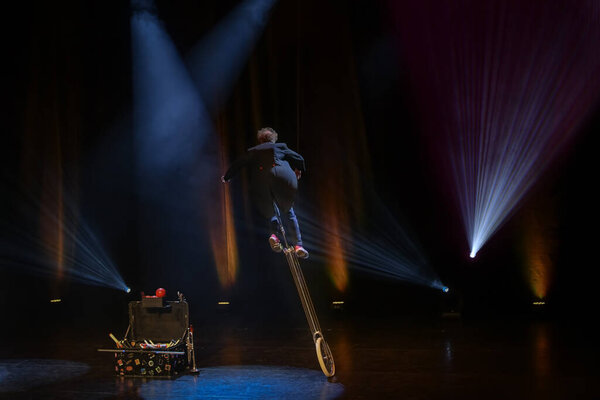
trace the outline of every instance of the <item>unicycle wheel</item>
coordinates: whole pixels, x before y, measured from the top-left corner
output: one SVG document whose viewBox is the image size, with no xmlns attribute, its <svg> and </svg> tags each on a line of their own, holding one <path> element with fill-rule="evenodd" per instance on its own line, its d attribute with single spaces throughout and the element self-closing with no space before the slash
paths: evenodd
<svg viewBox="0 0 600 400">
<path fill-rule="evenodd" d="M 323 337 L 319 336 L 315 342 L 316 351 L 318 360 L 321 368 L 326 377 L 331 377 L 335 375 L 335 365 L 332 353 L 329 346 Z"/>
</svg>

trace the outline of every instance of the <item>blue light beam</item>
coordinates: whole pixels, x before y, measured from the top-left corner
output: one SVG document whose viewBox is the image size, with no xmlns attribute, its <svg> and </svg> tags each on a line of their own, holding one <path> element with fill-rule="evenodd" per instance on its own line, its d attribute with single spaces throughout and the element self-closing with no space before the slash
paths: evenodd
<svg viewBox="0 0 600 400">
<path fill-rule="evenodd" d="M 64 195 L 63 211 L 62 215 L 58 215 L 55 207 L 49 207 L 31 196 L 22 199 L 20 203 L 20 211 L 16 222 L 1 221 L 2 235 L 0 242 L 0 266 L 15 269 L 23 272 L 45 276 L 51 276 L 58 277 L 62 274 L 77 282 L 85 284 L 112 288 L 126 292 L 128 289 L 116 266 L 106 252 L 96 234 L 88 225 L 80 214 L 76 203 Z M 47 240 L 30 227 L 39 226 L 38 217 L 61 226 L 65 245 L 60 248 L 55 240 Z M 63 260 L 63 271 L 55 261 L 59 258 Z"/>
<path fill-rule="evenodd" d="M 336 235 L 342 244 L 343 256 L 350 268 L 371 274 L 442 290 L 444 286 L 436 273 L 431 267 L 423 251 L 414 239 L 414 235 L 410 235 L 381 201 L 377 201 L 377 205 L 371 208 L 377 210 L 380 214 L 373 213 L 370 217 L 372 225 L 368 230 L 354 230 L 349 226 L 342 226 L 337 234 L 325 226 L 320 218 L 315 218 L 316 213 L 313 209 L 307 213 L 304 209 L 299 218 L 303 237 L 307 243 L 315 245 L 319 243 L 326 243 L 325 237 Z M 311 258 L 317 261 L 326 263 L 328 253 L 326 248 L 315 246 L 311 250 Z"/>
<path fill-rule="evenodd" d="M 555 157 L 574 136 L 600 93 L 600 85 L 596 76 L 600 68 L 600 58 L 597 50 L 600 45 L 600 27 L 571 20 L 568 12 L 556 23 L 556 10 L 541 11 L 535 25 L 528 30 L 528 40 L 520 40 L 522 26 L 512 18 L 510 7 L 501 6 L 500 11 L 486 24 L 481 48 L 467 39 L 456 45 L 454 58 L 450 64 L 454 86 L 454 126 L 449 137 L 450 159 L 470 249 L 470 257 L 474 258 L 487 241 L 506 221 Z"/>
<path fill-rule="evenodd" d="M 188 65 L 201 97 L 210 113 L 213 114 L 226 99 L 230 92 L 233 84 L 245 65 L 254 45 L 263 31 L 268 19 L 269 13 L 276 0 L 245 0 L 239 5 L 193 48 L 187 55 Z"/>
<path fill-rule="evenodd" d="M 174 174 L 186 174 L 192 171 L 201 156 L 201 148 L 207 138 L 213 135 L 213 126 L 184 63 L 162 23 L 155 13 L 153 1 L 132 0 L 133 13 L 131 19 L 134 110 L 134 135 L 136 147 L 137 169 L 142 183 L 149 181 L 148 192 L 153 192 L 152 187 L 155 183 L 171 179 Z"/>
</svg>

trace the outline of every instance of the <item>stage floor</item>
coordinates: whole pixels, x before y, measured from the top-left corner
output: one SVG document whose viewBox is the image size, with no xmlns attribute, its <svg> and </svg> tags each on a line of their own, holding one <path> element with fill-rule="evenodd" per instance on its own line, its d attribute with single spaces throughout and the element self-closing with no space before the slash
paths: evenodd
<svg viewBox="0 0 600 400">
<path fill-rule="evenodd" d="M 65 327 L 42 330 L 35 340 L 3 342 L 0 353 L 0 398 L 15 399 L 481 399 L 600 399 L 598 348 L 594 335 L 579 327 L 526 319 L 478 322 L 437 319 L 338 319 L 322 324 L 336 361 L 337 376 L 329 382 L 320 371 L 308 330 L 302 327 L 282 329 L 264 326 L 242 326 L 224 316 L 222 322 L 196 329 L 197 362 L 200 372 L 196 375 L 185 375 L 173 380 L 114 377 L 111 354 L 96 352 L 97 348 L 111 347 L 108 336 L 95 330 L 85 331 Z"/>
</svg>

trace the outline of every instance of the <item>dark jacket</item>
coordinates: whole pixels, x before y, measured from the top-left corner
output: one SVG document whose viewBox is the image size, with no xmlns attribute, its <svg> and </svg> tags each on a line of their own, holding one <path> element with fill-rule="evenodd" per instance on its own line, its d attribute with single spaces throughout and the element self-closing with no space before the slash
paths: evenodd
<svg viewBox="0 0 600 400">
<path fill-rule="evenodd" d="M 235 161 L 225 173 L 224 178 L 227 181 L 234 177 L 244 167 L 249 169 L 251 180 L 251 193 L 260 211 L 266 218 L 273 215 L 272 201 L 275 200 L 282 212 L 286 212 L 293 204 L 298 185 L 298 181 L 293 169 L 305 172 L 305 165 L 303 157 L 297 153 L 289 149 L 285 143 L 263 143 L 249 149 L 246 155 Z"/>
</svg>

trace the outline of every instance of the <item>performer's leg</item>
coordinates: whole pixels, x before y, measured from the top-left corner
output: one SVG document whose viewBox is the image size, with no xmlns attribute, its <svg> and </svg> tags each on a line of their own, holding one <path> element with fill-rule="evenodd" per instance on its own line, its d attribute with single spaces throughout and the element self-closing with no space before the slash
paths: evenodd
<svg viewBox="0 0 600 400">
<path fill-rule="evenodd" d="M 294 211 L 292 206 L 287 213 L 287 218 L 288 224 L 290 231 L 290 236 L 291 242 L 299 246 L 302 246 L 302 242 L 300 230 L 297 218 Z"/>
<path fill-rule="evenodd" d="M 286 215 L 288 224 L 290 227 L 290 236 L 292 241 L 296 243 L 294 247 L 296 253 L 299 258 L 308 258 L 309 254 L 303 246 L 301 236 L 300 230 L 297 218 L 293 209 L 291 206 Z"/>
<path fill-rule="evenodd" d="M 279 227 L 279 223 L 277 217 L 276 215 L 272 216 L 269 222 L 269 227 L 271 235 L 272 234 L 278 235 L 280 232 Z"/>
<path fill-rule="evenodd" d="M 269 229 L 271 233 L 269 239 L 269 243 L 273 251 L 277 252 L 281 252 L 282 248 L 281 242 L 278 236 L 280 233 L 280 226 L 277 214 L 279 214 L 279 210 L 274 202 L 272 205 L 274 214 L 269 221 Z"/>
</svg>

